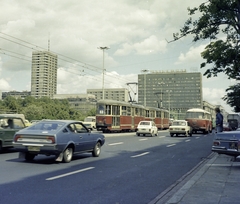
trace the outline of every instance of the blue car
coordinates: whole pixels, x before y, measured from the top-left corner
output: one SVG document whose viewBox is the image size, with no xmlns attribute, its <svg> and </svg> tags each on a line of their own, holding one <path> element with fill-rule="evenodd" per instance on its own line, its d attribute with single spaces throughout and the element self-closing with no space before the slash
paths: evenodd
<svg viewBox="0 0 240 204">
<path fill-rule="evenodd" d="M 220 154 L 224 154 L 230 156 L 236 157 L 240 156 L 240 131 L 238 130 L 234 131 L 228 131 L 224 132 L 216 133 L 214 140 L 213 139 L 212 151 L 217 153 Z"/>
<path fill-rule="evenodd" d="M 19 153 L 19 158 L 25 158 L 25 160 L 30 161 L 34 159 L 38 154 L 49 155 L 56 155 L 56 161 L 63 162 L 67 163 L 71 161 L 74 154 L 86 152 L 91 152 L 94 157 L 98 157 L 100 155 L 101 149 L 105 142 L 105 135 L 98 133 L 92 133 L 81 121 L 67 120 L 43 120 L 39 122 L 19 131 L 14 135 L 13 142 L 13 146 Z"/>
</svg>

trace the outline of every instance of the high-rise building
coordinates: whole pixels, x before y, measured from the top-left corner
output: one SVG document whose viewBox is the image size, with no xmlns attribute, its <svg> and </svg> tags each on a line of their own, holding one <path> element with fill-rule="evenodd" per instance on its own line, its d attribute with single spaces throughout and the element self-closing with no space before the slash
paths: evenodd
<svg viewBox="0 0 240 204">
<path fill-rule="evenodd" d="M 57 93 L 57 66 L 58 68 L 57 59 L 57 55 L 54 54 L 48 51 L 36 51 L 32 53 L 32 62 L 31 83 L 31 95 L 36 98 L 39 98 L 45 96 L 52 98 L 53 98 L 53 95 Z"/>
<path fill-rule="evenodd" d="M 151 107 L 162 107 L 169 110 L 172 117 L 176 118 L 183 119 L 187 110 L 191 108 L 203 108 L 202 87 L 202 75 L 198 72 L 194 72 L 188 73 L 184 70 L 162 72 L 164 71 L 151 71 L 143 70 L 142 69 L 143 73 L 138 75 L 138 103 L 144 105 Z"/>
</svg>

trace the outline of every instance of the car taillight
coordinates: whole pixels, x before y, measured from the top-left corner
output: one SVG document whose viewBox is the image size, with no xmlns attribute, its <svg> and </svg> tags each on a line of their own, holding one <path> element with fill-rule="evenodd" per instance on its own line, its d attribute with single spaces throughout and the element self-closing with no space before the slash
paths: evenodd
<svg viewBox="0 0 240 204">
<path fill-rule="evenodd" d="M 169 128 L 169 130 L 173 130 L 173 128 Z"/>
<path fill-rule="evenodd" d="M 46 139 L 47 142 L 50 143 L 55 143 L 55 137 L 53 136 L 47 136 Z"/>
<path fill-rule="evenodd" d="M 220 141 L 214 141 L 213 144 L 215 146 L 219 146 L 220 145 Z"/>
<path fill-rule="evenodd" d="M 14 138 L 14 142 L 17 142 L 19 138 L 23 137 L 20 135 L 16 135 Z"/>
<path fill-rule="evenodd" d="M 184 131 L 185 131 L 185 128 L 180 129 Z"/>
</svg>

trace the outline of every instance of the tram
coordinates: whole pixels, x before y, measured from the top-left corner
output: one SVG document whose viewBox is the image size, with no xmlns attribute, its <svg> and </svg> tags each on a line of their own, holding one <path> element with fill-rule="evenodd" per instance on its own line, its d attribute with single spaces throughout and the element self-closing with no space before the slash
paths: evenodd
<svg viewBox="0 0 240 204">
<path fill-rule="evenodd" d="M 136 131 L 138 123 L 141 121 L 146 120 L 154 121 L 158 129 L 169 129 L 169 114 L 168 110 L 152 107 L 146 107 L 142 105 L 125 102 L 121 101 L 109 100 L 100 100 L 97 102 L 96 119 L 96 126 L 97 130 L 104 132 L 125 132 Z"/>
</svg>

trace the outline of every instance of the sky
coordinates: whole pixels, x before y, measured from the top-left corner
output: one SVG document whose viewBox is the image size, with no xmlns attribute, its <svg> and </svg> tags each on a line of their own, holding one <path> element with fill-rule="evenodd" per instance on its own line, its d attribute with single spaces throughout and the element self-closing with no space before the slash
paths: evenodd
<svg viewBox="0 0 240 204">
<path fill-rule="evenodd" d="M 42 50 L 49 50 L 58 55 L 57 94 L 84 94 L 89 89 L 102 88 L 103 78 L 103 66 L 106 71 L 104 77 L 104 88 L 125 88 L 135 91 L 135 87 L 126 83 L 137 83 L 138 74 L 142 74 L 142 70 L 157 71 L 185 70 L 189 72 L 205 72 L 207 68 L 201 69 L 200 65 L 203 60 L 200 55 L 209 41 L 192 42 L 192 36 L 188 36 L 172 43 L 173 33 L 177 33 L 189 17 L 187 8 L 198 7 L 205 0 L 183 0 L 179 1 L 173 0 L 105 0 L 36 0 L 32 1 L 26 0 L 1 0 L 0 25 L 0 91 L 31 91 L 31 59 L 33 51 Z M 233 108 L 229 107 L 221 98 L 226 94 L 225 90 L 236 82 L 221 74 L 217 77 L 209 78 L 203 77 L 203 100 L 215 105 L 222 105 L 229 114 Z M 99 47 L 106 47 L 110 48 L 103 51 Z"/>
</svg>

